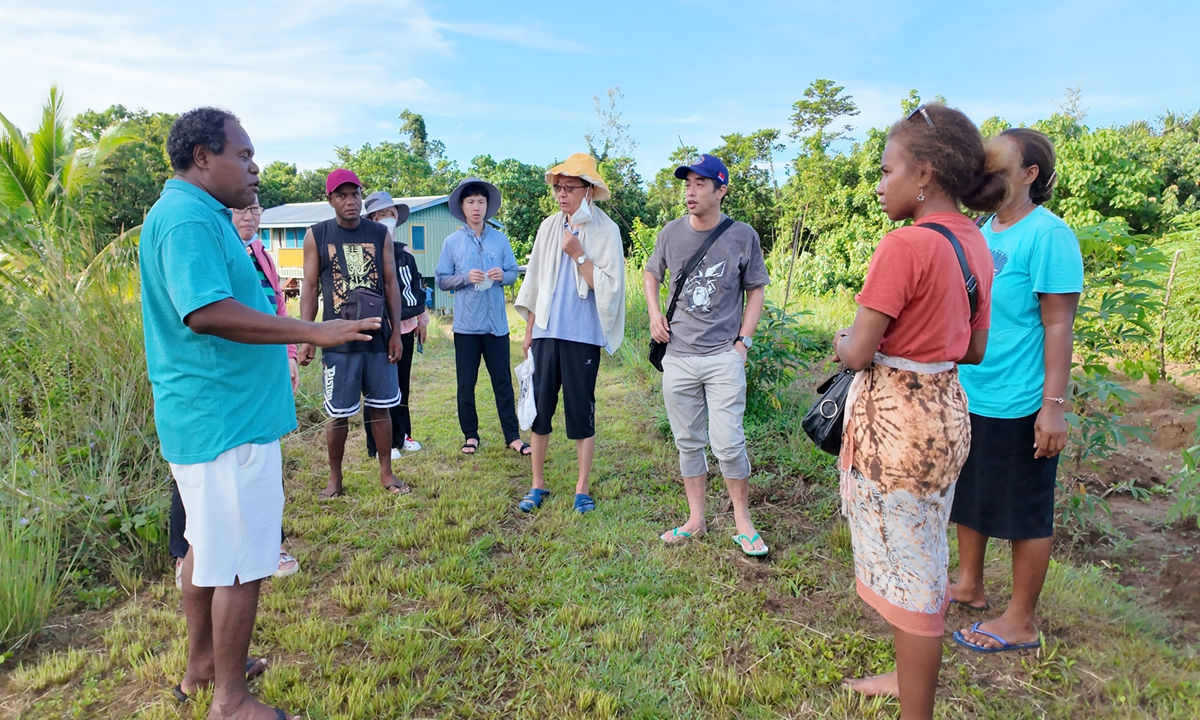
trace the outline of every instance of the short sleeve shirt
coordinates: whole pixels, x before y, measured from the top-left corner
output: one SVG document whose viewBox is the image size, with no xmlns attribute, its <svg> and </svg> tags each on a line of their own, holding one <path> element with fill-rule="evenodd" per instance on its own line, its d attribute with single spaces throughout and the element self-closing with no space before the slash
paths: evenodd
<svg viewBox="0 0 1200 720">
<path fill-rule="evenodd" d="M 684 283 L 677 307 L 670 323 L 671 337 L 666 353 L 675 356 L 709 356 L 730 350 L 739 335 L 746 291 L 767 286 L 770 281 L 764 261 L 759 237 L 752 227 L 742 222 L 735 222 L 713 244 Z M 667 270 L 671 270 L 672 282 L 667 298 L 672 297 L 679 278 L 675 277 L 701 246 L 712 230 L 697 231 L 692 228 L 689 215 L 668 223 L 659 233 L 646 269 L 661 283 Z"/>
<path fill-rule="evenodd" d="M 1005 420 L 1024 417 L 1037 411 L 1042 405 L 1045 372 L 1044 357 L 1044 336 L 1039 295 L 1082 293 L 1084 268 L 1078 240 L 1065 222 L 1043 207 L 1039 207 L 1011 227 L 1001 232 L 992 231 L 990 219 L 982 229 L 993 259 L 995 270 L 992 321 L 985 358 L 980 365 L 960 368 L 960 379 L 967 393 L 971 413 Z"/>
<path fill-rule="evenodd" d="M 589 289 L 586 297 L 581 298 L 578 293 L 575 271 L 576 261 L 564 251 L 559 259 L 559 270 L 545 330 L 534 323 L 532 331 L 532 339 L 550 338 L 604 347 L 605 343 L 596 305 L 595 290 Z"/>
<path fill-rule="evenodd" d="M 922 218 L 920 223 L 892 231 L 883 238 L 871 259 L 862 291 L 855 298 L 860 305 L 879 311 L 892 318 L 881 341 L 879 353 L 925 363 L 956 362 L 966 355 L 972 330 L 989 328 L 992 279 L 992 259 L 982 235 L 970 219 L 959 213 L 935 213 Z M 920 227 L 926 223 L 937 223 L 951 230 L 963 248 L 970 271 L 977 277 L 977 307 L 973 320 L 962 270 L 953 247 L 947 238 L 935 230 Z"/>
<path fill-rule="evenodd" d="M 285 345 L 250 345 L 192 332 L 183 322 L 190 313 L 218 301 L 231 298 L 259 312 L 274 314 L 257 272 L 233 226 L 230 211 L 200 188 L 178 179 L 170 179 L 147 216 L 140 236 L 139 251 L 143 324 L 148 372 L 153 391 L 156 428 L 165 458 L 173 464 L 191 464 L 211 461 L 224 451 L 247 443 L 266 444 L 297 428 Z"/>
</svg>

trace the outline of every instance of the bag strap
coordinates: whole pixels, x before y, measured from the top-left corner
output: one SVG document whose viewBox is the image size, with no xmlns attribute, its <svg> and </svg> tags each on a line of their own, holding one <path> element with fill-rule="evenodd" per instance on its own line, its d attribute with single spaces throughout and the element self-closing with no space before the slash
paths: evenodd
<svg viewBox="0 0 1200 720">
<path fill-rule="evenodd" d="M 687 262 L 678 278 L 674 278 L 676 287 L 665 317 L 669 324 L 672 320 L 685 280 L 693 271 L 714 243 L 735 221 L 727 216 L 707 237 L 697 252 Z"/>
<path fill-rule="evenodd" d="M 976 276 L 971 272 L 963 249 L 959 241 L 953 233 L 946 227 L 936 223 L 925 223 L 918 226 L 933 230 L 944 236 L 952 245 L 963 275 L 970 306 L 970 320 L 974 319 L 976 313 L 978 301 L 977 294 L 978 285 Z"/>
</svg>

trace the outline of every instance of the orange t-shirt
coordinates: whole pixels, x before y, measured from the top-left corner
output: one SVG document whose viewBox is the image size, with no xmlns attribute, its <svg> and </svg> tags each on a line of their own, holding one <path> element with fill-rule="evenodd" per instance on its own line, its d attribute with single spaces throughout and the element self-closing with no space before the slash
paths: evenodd
<svg viewBox="0 0 1200 720">
<path fill-rule="evenodd" d="M 936 213 L 923 217 L 920 223 L 892 231 L 883 238 L 872 257 L 862 291 L 855 298 L 859 304 L 888 315 L 892 320 L 884 334 L 878 350 L 887 355 L 928 363 L 951 361 L 957 362 L 967 351 L 972 330 L 989 328 L 993 269 L 993 260 L 985 239 L 969 218 L 959 213 Z M 937 231 L 920 227 L 924 223 L 938 223 L 950 230 L 962 245 L 970 270 L 977 278 L 977 309 L 974 320 L 970 321 L 970 307 L 962 272 L 951 242 Z"/>
</svg>

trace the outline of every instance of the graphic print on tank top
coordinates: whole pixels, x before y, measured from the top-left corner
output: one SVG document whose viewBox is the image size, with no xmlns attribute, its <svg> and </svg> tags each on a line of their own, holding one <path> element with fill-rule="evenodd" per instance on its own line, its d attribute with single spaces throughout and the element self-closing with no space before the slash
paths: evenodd
<svg viewBox="0 0 1200 720">
<path fill-rule="evenodd" d="M 686 313 L 711 313 L 714 305 L 714 297 L 718 285 L 717 280 L 725 275 L 726 261 L 722 261 L 711 267 L 706 268 L 707 256 L 698 265 L 693 275 L 688 277 L 683 288 L 683 294 L 687 297 L 688 303 Z"/>
<path fill-rule="evenodd" d="M 338 248 L 332 243 L 325 245 L 333 280 L 333 297 L 334 313 L 339 314 L 350 291 L 359 287 L 363 287 L 374 290 L 380 286 L 375 246 L 371 244 L 343 244 L 342 249 L 345 260 L 345 269 L 338 261 Z"/>
</svg>

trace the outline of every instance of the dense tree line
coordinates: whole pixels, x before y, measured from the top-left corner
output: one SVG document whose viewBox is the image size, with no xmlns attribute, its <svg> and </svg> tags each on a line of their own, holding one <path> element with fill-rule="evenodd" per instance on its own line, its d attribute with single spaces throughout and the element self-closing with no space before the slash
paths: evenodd
<svg viewBox="0 0 1200 720">
<path fill-rule="evenodd" d="M 875 242 L 890 227 L 873 195 L 887 128 L 856 130 L 852 123 L 859 109 L 844 87 L 824 78 L 812 82 L 792 106 L 788 127 L 729 133 L 710 152 L 724 159 L 732 174 L 726 212 L 755 226 L 767 251 L 796 256 L 794 273 L 801 287 L 811 292 L 858 287 Z M 1155 120 L 1092 129 L 1075 89 L 1055 114 L 1032 125 L 1055 139 L 1059 156 L 1059 183 L 1049 208 L 1077 227 L 1117 218 L 1135 233 L 1159 235 L 1200 222 L 1200 114 L 1167 113 Z M 371 190 L 384 189 L 399 197 L 445 194 L 464 176 L 475 175 L 499 185 L 506 199 L 499 216 L 519 252 L 529 248 L 541 217 L 556 209 L 543 180 L 544 171 L 558 160 L 550 158 L 544 165 L 480 155 L 465 169 L 447 157 L 445 144 L 430 136 L 422 115 L 404 109 L 399 139 L 333 149 L 335 164 L 355 170 Z M 162 147 L 174 115 L 114 106 L 102 111 L 85 111 L 74 118 L 73 138 L 81 147 L 97 143 L 105 131 L 120 125 L 133 139 L 117 148 L 78 210 L 100 238 L 137 225 L 171 172 Z M 605 208 L 618 224 L 633 258 L 647 253 L 659 226 L 684 212 L 681 183 L 671 173 L 676 165 L 698 155 L 699 147 L 679 147 L 649 179 L 644 179 L 632 157 L 636 144 L 619 111 L 620 88 L 609 89 L 606 98 L 596 98 L 596 125 L 583 135 L 613 192 Z M 293 164 L 275 161 L 261 169 L 260 201 L 264 207 L 323 199 L 323 179 L 328 169 L 300 170 Z M 985 135 L 993 135 L 1010 126 L 1004 118 L 992 117 L 980 123 Z M 914 90 L 899 103 L 897 117 L 914 109 L 922 100 Z"/>
</svg>

